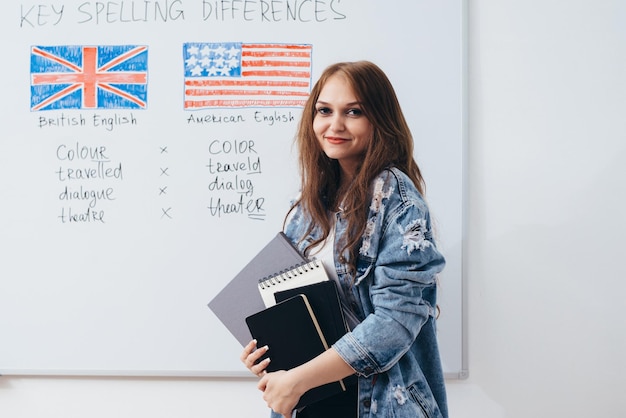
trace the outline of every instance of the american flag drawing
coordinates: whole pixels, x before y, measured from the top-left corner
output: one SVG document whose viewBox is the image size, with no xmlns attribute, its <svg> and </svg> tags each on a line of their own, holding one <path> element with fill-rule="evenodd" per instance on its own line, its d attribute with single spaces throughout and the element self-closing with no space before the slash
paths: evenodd
<svg viewBox="0 0 626 418">
<path fill-rule="evenodd" d="M 184 43 L 183 48 L 185 84 L 184 108 L 188 110 L 207 108 L 234 107 L 302 107 L 310 92 L 311 86 L 311 68 L 312 46 L 304 44 L 251 44 L 235 42 L 221 43 Z"/>
<path fill-rule="evenodd" d="M 31 110 L 36 111 L 60 109 L 142 109 L 147 107 L 147 60 L 148 50 L 147 46 L 125 45 L 121 46 L 31 46 Z"/>
</svg>

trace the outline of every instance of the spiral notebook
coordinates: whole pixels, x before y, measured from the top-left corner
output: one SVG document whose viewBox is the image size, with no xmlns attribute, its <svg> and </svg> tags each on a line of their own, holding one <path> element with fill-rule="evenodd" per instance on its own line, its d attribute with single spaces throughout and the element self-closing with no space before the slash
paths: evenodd
<svg viewBox="0 0 626 418">
<path fill-rule="evenodd" d="M 302 262 L 285 270 L 260 279 L 258 283 L 259 291 L 266 307 L 270 307 L 276 304 L 274 294 L 278 292 L 301 287 L 329 280 L 328 276 L 321 261 L 315 260 Z"/>
</svg>

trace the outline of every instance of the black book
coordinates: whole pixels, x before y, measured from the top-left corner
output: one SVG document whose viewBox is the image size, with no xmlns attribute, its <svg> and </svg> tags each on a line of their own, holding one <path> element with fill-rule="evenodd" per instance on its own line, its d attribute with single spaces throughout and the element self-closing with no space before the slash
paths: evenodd
<svg viewBox="0 0 626 418">
<path fill-rule="evenodd" d="M 333 344 L 347 332 L 347 326 L 341 308 L 336 282 L 333 280 L 329 280 L 321 282 L 274 293 L 275 302 L 279 303 L 299 294 L 302 294 L 306 296 L 312 309 L 315 314 L 323 334 L 329 346 Z"/>
<path fill-rule="evenodd" d="M 288 370 L 298 366 L 316 357 L 328 349 L 329 345 L 323 333 L 317 317 L 306 295 L 298 294 L 246 318 L 246 322 L 251 334 L 257 341 L 257 347 L 268 345 L 269 349 L 267 354 L 271 359 L 266 371 Z M 312 403 L 346 390 L 344 382 L 338 381 L 314 388 L 306 392 L 300 399 L 295 408 L 301 408 Z"/>
<path fill-rule="evenodd" d="M 336 283 L 333 279 L 282 291 L 276 292 L 274 296 L 277 303 L 281 302 L 298 294 L 304 294 L 308 299 L 310 305 L 317 318 L 321 330 L 324 335 L 329 347 L 342 337 L 349 329 L 344 316 Z M 343 383 L 347 386 L 357 384 L 357 380 L 356 374 L 343 379 Z"/>
</svg>

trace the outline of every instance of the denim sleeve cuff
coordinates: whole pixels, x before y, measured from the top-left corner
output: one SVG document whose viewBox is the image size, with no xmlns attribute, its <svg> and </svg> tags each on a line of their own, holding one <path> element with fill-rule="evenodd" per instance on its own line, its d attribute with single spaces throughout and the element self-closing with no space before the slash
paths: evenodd
<svg viewBox="0 0 626 418">
<path fill-rule="evenodd" d="M 352 367 L 355 372 L 360 376 L 368 377 L 376 373 L 380 373 L 382 371 L 374 360 L 351 333 L 347 333 L 333 345 L 334 349 L 345 362 Z"/>
</svg>

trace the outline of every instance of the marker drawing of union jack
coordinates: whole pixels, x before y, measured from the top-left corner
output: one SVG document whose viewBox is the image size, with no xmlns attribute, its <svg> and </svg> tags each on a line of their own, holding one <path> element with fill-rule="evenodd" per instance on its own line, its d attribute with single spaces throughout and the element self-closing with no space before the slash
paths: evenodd
<svg viewBox="0 0 626 418">
<path fill-rule="evenodd" d="M 191 110 L 207 108 L 260 107 L 302 107 L 310 93 L 311 84 L 312 46 L 308 44 L 265 44 L 233 42 L 220 42 L 218 43 L 184 43 L 183 49 L 185 87 L 184 91 L 184 109 Z"/>
<path fill-rule="evenodd" d="M 147 62 L 148 50 L 147 46 L 124 45 L 120 46 L 31 46 L 30 73 L 31 77 L 31 111 L 65 109 L 145 109 L 147 105 L 147 78 L 148 66 Z"/>
</svg>

